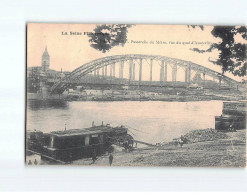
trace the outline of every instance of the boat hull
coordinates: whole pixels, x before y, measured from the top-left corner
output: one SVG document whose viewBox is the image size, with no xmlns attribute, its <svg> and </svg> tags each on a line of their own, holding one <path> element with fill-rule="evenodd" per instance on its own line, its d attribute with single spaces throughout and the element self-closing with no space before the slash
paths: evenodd
<svg viewBox="0 0 247 195">
<path fill-rule="evenodd" d="M 231 126 L 234 130 L 246 129 L 246 118 L 244 116 L 240 117 L 228 117 L 220 116 L 216 116 L 215 119 L 215 129 L 217 130 L 221 130 L 228 131 Z"/>
</svg>

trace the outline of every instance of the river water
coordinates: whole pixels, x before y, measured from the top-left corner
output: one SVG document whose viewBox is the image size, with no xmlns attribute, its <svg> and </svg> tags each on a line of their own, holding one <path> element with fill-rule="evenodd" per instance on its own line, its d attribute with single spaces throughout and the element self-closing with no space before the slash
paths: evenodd
<svg viewBox="0 0 247 195">
<path fill-rule="evenodd" d="M 211 101 L 189 102 L 169 102 L 153 101 L 140 102 L 136 101 L 106 102 L 97 102 L 81 101 L 52 103 L 27 101 L 27 129 L 30 130 L 36 129 L 45 132 L 50 132 L 56 130 L 65 130 L 65 123 L 67 129 L 91 127 L 93 120 L 95 125 L 100 125 L 103 121 L 114 126 L 123 125 L 129 128 L 129 132 L 135 139 L 148 142 L 153 144 L 171 140 L 180 136 L 192 130 L 210 128 L 214 128 L 214 116 L 221 115 L 223 103 L 222 101 Z"/>
</svg>

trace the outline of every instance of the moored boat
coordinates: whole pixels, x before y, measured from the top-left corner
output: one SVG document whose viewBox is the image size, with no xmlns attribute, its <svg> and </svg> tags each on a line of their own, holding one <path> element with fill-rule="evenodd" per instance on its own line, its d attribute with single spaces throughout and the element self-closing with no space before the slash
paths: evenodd
<svg viewBox="0 0 247 195">
<path fill-rule="evenodd" d="M 226 131 L 233 130 L 246 129 L 246 101 L 240 101 L 232 102 L 234 101 L 231 101 L 227 102 L 223 102 L 223 106 L 222 115 L 220 116 L 216 116 L 215 119 L 215 129 L 218 130 Z"/>
<path fill-rule="evenodd" d="M 54 131 L 49 133 L 45 133 L 38 131 L 28 132 L 33 136 L 27 136 L 27 150 L 31 150 L 40 153 L 44 157 L 46 156 L 51 158 L 57 160 L 65 162 L 70 162 L 79 159 L 92 157 L 93 154 L 99 156 L 111 151 L 111 145 L 115 143 L 118 144 L 125 143 L 126 139 L 130 139 L 132 138 L 127 132 L 128 129 L 124 126 L 112 127 L 109 125 L 103 125 L 103 124 L 99 126 L 93 126 L 89 128 Z"/>
</svg>

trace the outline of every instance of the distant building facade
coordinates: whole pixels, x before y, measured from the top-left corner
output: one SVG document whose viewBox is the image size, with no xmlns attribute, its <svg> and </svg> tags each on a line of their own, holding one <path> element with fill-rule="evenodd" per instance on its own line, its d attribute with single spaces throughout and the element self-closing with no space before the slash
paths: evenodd
<svg viewBox="0 0 247 195">
<path fill-rule="evenodd" d="M 59 81 L 59 80 L 63 78 L 67 75 L 71 73 L 67 71 L 66 72 L 60 71 L 58 71 L 50 69 L 50 56 L 46 46 L 45 50 L 42 55 L 41 60 L 41 66 L 37 66 L 29 67 L 27 69 L 27 90 L 30 92 L 36 92 L 39 90 L 40 86 L 40 82 L 46 83 L 48 84 L 52 84 Z"/>
<path fill-rule="evenodd" d="M 43 52 L 41 64 L 42 68 L 42 69 L 45 73 L 48 69 L 49 71 L 50 61 L 50 57 L 47 50 L 47 47 L 46 47 L 44 52 Z"/>
</svg>

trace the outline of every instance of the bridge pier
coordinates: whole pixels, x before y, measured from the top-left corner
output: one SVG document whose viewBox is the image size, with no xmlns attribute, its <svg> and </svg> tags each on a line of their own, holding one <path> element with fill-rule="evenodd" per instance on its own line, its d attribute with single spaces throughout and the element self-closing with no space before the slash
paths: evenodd
<svg viewBox="0 0 247 195">
<path fill-rule="evenodd" d="M 107 66 L 105 66 L 105 77 L 107 80 Z"/>
<path fill-rule="evenodd" d="M 133 74 L 132 79 L 134 82 L 135 78 L 135 63 L 131 64 L 134 66 L 132 66 L 133 70 L 132 72 Z"/>
<path fill-rule="evenodd" d="M 103 66 L 102 69 L 102 77 L 104 78 L 105 75 L 104 70 L 105 70 Z"/>
<path fill-rule="evenodd" d="M 177 64 L 174 64 L 172 70 L 172 81 L 176 82 L 177 70 Z"/>
<path fill-rule="evenodd" d="M 120 62 L 119 71 L 119 78 L 122 79 L 123 79 L 124 63 L 124 61 L 122 61 Z"/>
<path fill-rule="evenodd" d="M 110 78 L 112 79 L 113 66 L 111 63 L 110 68 Z"/>
<path fill-rule="evenodd" d="M 97 75 L 99 78 L 99 69 L 97 69 Z"/>
<path fill-rule="evenodd" d="M 121 70 L 122 60 L 119 65 L 119 77 L 121 80 L 121 74 L 122 68 Z"/>
<path fill-rule="evenodd" d="M 165 62 L 165 70 L 164 77 L 164 81 L 167 82 L 167 62 Z"/>
<path fill-rule="evenodd" d="M 112 67 L 113 73 L 113 77 L 115 77 L 115 62 Z"/>
<path fill-rule="evenodd" d="M 186 66 L 185 71 L 185 82 L 188 82 L 188 68 Z"/>
<path fill-rule="evenodd" d="M 140 59 L 139 70 L 139 85 L 140 85 L 142 78 L 142 58 Z"/>
<path fill-rule="evenodd" d="M 132 67 L 133 63 L 133 59 L 130 59 L 129 62 L 129 81 L 133 80 L 132 79 L 133 74 L 132 76 L 133 72 L 132 74 L 133 68 Z"/>
<path fill-rule="evenodd" d="M 187 72 L 188 73 L 187 78 L 187 82 L 189 82 L 190 84 L 191 80 L 191 65 L 189 64 Z"/>
<path fill-rule="evenodd" d="M 164 80 L 164 60 L 161 61 L 160 75 L 160 82 L 163 82 Z"/>
<path fill-rule="evenodd" d="M 153 59 L 150 59 L 150 85 L 152 81 L 152 69 L 153 63 Z"/>
<path fill-rule="evenodd" d="M 204 69 L 203 76 L 203 86 L 205 86 L 205 78 L 206 74 Z"/>
</svg>

